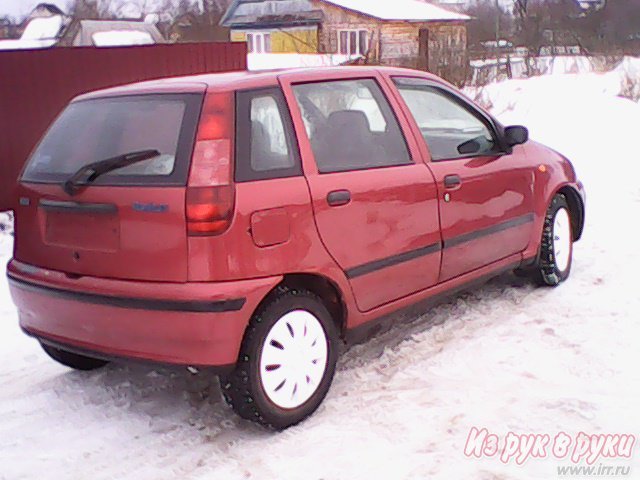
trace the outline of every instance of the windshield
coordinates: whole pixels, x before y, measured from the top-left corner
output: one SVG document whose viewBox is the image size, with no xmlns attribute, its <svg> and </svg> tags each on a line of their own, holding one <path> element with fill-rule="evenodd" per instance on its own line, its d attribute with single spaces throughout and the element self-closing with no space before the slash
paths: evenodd
<svg viewBox="0 0 640 480">
<path fill-rule="evenodd" d="M 102 160 L 138 151 L 155 150 L 160 154 L 144 161 L 109 172 L 100 177 L 95 183 L 115 185 L 125 183 L 162 183 L 166 181 L 183 183 L 188 169 L 190 147 L 193 141 L 195 122 L 190 119 L 197 108 L 193 100 L 194 95 L 148 95 L 142 96 L 102 99 L 78 102 L 70 104 L 52 126 L 34 152 L 25 170 L 22 181 L 59 182 L 65 180 L 84 166 Z"/>
</svg>

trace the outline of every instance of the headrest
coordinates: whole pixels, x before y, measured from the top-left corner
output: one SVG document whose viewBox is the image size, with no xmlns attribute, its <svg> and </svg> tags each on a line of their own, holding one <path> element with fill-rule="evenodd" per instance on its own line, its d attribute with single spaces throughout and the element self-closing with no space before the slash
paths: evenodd
<svg viewBox="0 0 640 480">
<path fill-rule="evenodd" d="M 347 132 L 363 132 L 370 133 L 371 131 L 368 119 L 364 112 L 356 110 L 343 110 L 331 113 L 328 119 L 328 125 L 330 125 L 332 129 L 346 129 Z"/>
</svg>

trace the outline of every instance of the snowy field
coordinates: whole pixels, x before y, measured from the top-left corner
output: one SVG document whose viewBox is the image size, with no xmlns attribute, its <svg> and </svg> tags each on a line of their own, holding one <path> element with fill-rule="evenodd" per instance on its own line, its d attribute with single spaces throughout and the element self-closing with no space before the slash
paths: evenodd
<svg viewBox="0 0 640 480">
<path fill-rule="evenodd" d="M 640 135 L 640 105 L 618 97 L 619 86 L 614 75 L 589 74 L 545 77 L 490 85 L 483 97 L 504 122 L 529 125 L 533 138 L 548 144 L 571 158 L 588 192 L 588 218 L 584 238 L 575 248 L 571 280 L 556 289 L 539 289 L 509 274 L 416 318 L 403 321 L 387 333 L 350 350 L 341 360 L 333 388 L 318 413 L 301 425 L 277 435 L 237 419 L 222 401 L 217 383 L 205 377 L 136 367 L 113 366 L 96 373 L 76 373 L 50 362 L 34 341 L 21 334 L 4 278 L 0 279 L 0 479 L 311 479 L 546 479 L 557 478 L 556 466 L 569 464 L 552 459 L 531 459 L 522 466 L 502 464 L 498 459 L 470 459 L 462 453 L 471 426 L 484 427 L 504 437 L 510 430 L 519 433 L 640 433 L 640 417 L 637 403 L 640 392 L 640 296 L 638 292 L 640 196 L 640 160 L 635 142 Z M 640 478 L 640 464 L 637 453 L 632 460 L 601 462 L 606 464 L 631 466 L 631 478 Z M 10 256 L 11 236 L 0 235 L 0 262 L 6 262 Z"/>
</svg>

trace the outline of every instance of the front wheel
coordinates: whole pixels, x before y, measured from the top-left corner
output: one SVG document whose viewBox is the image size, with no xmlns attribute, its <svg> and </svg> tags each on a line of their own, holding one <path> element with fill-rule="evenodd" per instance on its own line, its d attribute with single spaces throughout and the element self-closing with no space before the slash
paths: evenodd
<svg viewBox="0 0 640 480">
<path fill-rule="evenodd" d="M 109 362 L 102 360 L 77 354 L 53 347 L 44 343 L 40 343 L 46 354 L 54 360 L 63 365 L 76 370 L 85 371 L 89 371 L 98 369 L 108 364 Z"/>
<path fill-rule="evenodd" d="M 238 415 L 246 419 L 280 430 L 299 423 L 314 412 L 319 406 L 329 390 L 335 371 L 339 338 L 335 323 L 321 299 L 313 293 L 302 289 L 280 288 L 253 317 L 245 334 L 236 368 L 227 378 L 220 378 L 224 397 Z"/>
<path fill-rule="evenodd" d="M 535 274 L 536 279 L 541 286 L 557 286 L 569 277 L 572 265 L 573 243 L 573 235 L 570 211 L 568 204 L 564 195 L 558 194 L 553 199 L 547 211 L 541 242 L 541 251 Z"/>
</svg>

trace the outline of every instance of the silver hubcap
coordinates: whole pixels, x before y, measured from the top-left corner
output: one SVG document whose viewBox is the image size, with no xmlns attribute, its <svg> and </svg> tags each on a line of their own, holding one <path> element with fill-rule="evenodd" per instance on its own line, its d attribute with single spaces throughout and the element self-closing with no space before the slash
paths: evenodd
<svg viewBox="0 0 640 480">
<path fill-rule="evenodd" d="M 560 272 L 566 271 L 569 265 L 571 252 L 571 244 L 572 240 L 571 233 L 571 226 L 568 212 L 565 208 L 561 208 L 556 213 L 553 225 L 553 249 L 556 266 Z"/>
<path fill-rule="evenodd" d="M 291 409 L 301 406 L 314 394 L 323 378 L 327 366 L 328 352 L 326 334 L 319 320 L 310 312 L 302 310 L 296 310 L 286 314 L 275 323 L 269 332 L 264 342 L 260 359 L 260 377 L 263 389 L 267 397 L 280 408 Z"/>
</svg>

